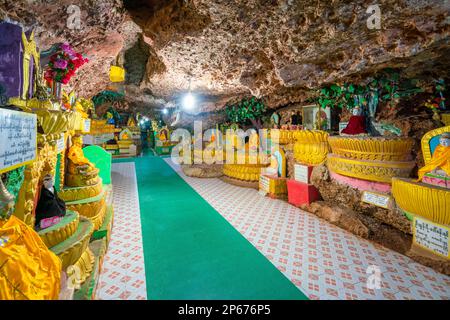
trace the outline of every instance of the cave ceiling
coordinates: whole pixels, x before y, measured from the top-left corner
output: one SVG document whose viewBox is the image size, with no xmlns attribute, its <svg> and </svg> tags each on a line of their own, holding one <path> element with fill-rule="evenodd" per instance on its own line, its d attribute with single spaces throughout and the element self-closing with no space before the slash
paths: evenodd
<svg viewBox="0 0 450 320">
<path fill-rule="evenodd" d="M 129 105 L 141 111 L 147 108 L 157 109 L 166 106 L 176 106 L 181 96 L 190 89 L 199 98 L 197 112 L 218 110 L 228 102 L 252 95 L 263 98 L 268 106 L 274 108 L 304 101 L 316 89 L 328 83 L 362 80 L 387 67 L 402 68 L 409 77 L 425 74 L 429 76 L 447 76 L 450 65 L 449 57 L 450 5 L 448 1 L 432 1 L 410 0 L 401 1 L 379 0 L 381 29 L 370 29 L 366 23 L 374 12 L 365 12 L 372 2 L 366 1 L 224 0 L 209 0 L 125 1 L 117 0 L 95 1 L 84 0 L 40 1 L 0 1 L 0 17 L 20 22 L 27 28 L 33 28 L 41 49 L 46 50 L 54 43 L 68 41 L 91 60 L 69 84 L 81 95 L 90 96 L 110 86 L 108 72 L 111 63 L 121 63 L 127 71 L 126 82 L 118 87 L 126 92 Z M 67 28 L 68 10 L 69 5 L 79 6 L 81 14 L 80 29 Z"/>
</svg>

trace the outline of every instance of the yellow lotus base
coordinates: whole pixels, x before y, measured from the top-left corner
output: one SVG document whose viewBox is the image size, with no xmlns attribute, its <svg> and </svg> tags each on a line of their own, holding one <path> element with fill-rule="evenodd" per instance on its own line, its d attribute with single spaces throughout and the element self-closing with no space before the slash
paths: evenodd
<svg viewBox="0 0 450 320">
<path fill-rule="evenodd" d="M 413 142 L 413 139 L 397 138 L 393 138 L 361 137 L 344 137 L 335 136 L 327 138 L 330 145 L 333 154 L 346 158 L 358 160 L 385 161 L 406 161 L 410 160 L 410 154 Z"/>
<path fill-rule="evenodd" d="M 326 159 L 327 155 L 329 151 L 329 146 L 327 141 L 328 137 L 328 133 L 324 131 L 316 130 L 302 130 L 297 132 L 295 136 L 296 142 L 293 149 L 294 153 L 294 157 L 296 161 L 303 164 L 308 165 L 314 166 L 323 163 Z"/>
<path fill-rule="evenodd" d="M 63 188 L 58 194 L 59 197 L 66 202 L 76 201 L 97 196 L 102 192 L 103 186 L 101 179 L 100 178 L 98 182 L 94 185 L 82 187 L 71 187 Z"/>
<path fill-rule="evenodd" d="M 415 165 L 414 161 L 400 161 L 394 162 L 382 161 L 358 160 L 346 158 L 333 154 L 329 154 L 328 157 L 327 163 L 329 170 L 342 175 L 371 181 L 390 183 L 393 177 L 409 177 L 410 174 Z"/>
<path fill-rule="evenodd" d="M 328 145 L 325 141 L 321 143 L 296 143 L 293 150 L 294 152 L 294 157 L 297 162 L 307 165 L 314 166 L 322 164 L 326 160 L 329 149 L 328 150 Z"/>
<path fill-rule="evenodd" d="M 94 226 L 94 230 L 98 230 L 102 224 L 105 216 L 106 210 L 106 205 L 105 196 L 103 195 L 102 197 L 97 199 L 95 198 L 91 201 L 87 202 L 79 203 L 66 203 L 68 209 L 78 212 L 80 215 L 90 219 Z"/>
<path fill-rule="evenodd" d="M 287 145 L 285 144 L 295 143 L 296 139 L 296 138 L 301 130 L 296 130 L 276 129 L 271 129 L 270 132 L 270 136 L 272 140 L 274 140 L 278 139 L 278 143 L 281 145 Z"/>
<path fill-rule="evenodd" d="M 47 247 L 52 247 L 64 241 L 73 235 L 76 231 L 78 227 L 79 223 L 79 213 L 71 211 L 67 211 L 66 216 L 62 219 L 60 223 L 48 228 L 38 232 L 39 236 L 44 242 Z"/>
<path fill-rule="evenodd" d="M 257 182 L 259 181 L 259 177 L 261 173 L 261 168 L 267 167 L 269 165 L 253 164 L 255 165 L 247 164 L 224 164 L 223 171 L 224 175 L 236 179 L 246 181 Z"/>
<path fill-rule="evenodd" d="M 417 215 L 439 224 L 450 225 L 450 190 L 435 186 L 414 182 L 408 179 L 392 178 L 392 193 L 398 206 L 403 210 L 409 213 Z"/>
<path fill-rule="evenodd" d="M 94 230 L 94 227 L 92 223 L 88 218 L 80 217 L 79 221 L 79 225 L 77 230 L 71 237 L 64 241 L 49 249 L 56 254 L 62 262 L 62 266 L 63 270 L 66 270 L 68 266 L 75 264 L 80 258 L 86 249 L 89 243 L 92 234 Z"/>
<path fill-rule="evenodd" d="M 93 270 L 95 259 L 94 255 L 88 246 L 76 263 L 75 263 L 73 268 L 69 268 L 67 271 L 67 275 L 68 279 L 72 279 L 79 285 L 83 284 L 88 278 L 91 274 Z"/>
</svg>

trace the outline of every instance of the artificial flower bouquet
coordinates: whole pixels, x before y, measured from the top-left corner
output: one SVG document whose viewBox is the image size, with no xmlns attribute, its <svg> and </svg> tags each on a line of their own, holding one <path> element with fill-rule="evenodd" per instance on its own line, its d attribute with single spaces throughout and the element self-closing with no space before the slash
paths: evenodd
<svg viewBox="0 0 450 320">
<path fill-rule="evenodd" d="M 50 61 L 47 66 L 44 76 L 45 80 L 50 83 L 54 81 L 59 83 L 66 84 L 70 81 L 71 77 L 75 74 L 76 70 L 89 61 L 88 59 L 83 57 L 80 53 L 75 52 L 71 46 L 67 43 L 62 43 L 57 52 L 50 57 Z"/>
</svg>

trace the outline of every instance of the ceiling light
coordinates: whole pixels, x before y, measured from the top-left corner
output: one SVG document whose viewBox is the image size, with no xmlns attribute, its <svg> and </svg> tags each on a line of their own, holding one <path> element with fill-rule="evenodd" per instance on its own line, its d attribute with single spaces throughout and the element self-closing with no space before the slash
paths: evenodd
<svg viewBox="0 0 450 320">
<path fill-rule="evenodd" d="M 182 103 L 183 107 L 188 110 L 192 109 L 194 107 L 195 103 L 195 97 L 190 93 L 192 92 L 188 92 L 184 97 Z"/>
</svg>

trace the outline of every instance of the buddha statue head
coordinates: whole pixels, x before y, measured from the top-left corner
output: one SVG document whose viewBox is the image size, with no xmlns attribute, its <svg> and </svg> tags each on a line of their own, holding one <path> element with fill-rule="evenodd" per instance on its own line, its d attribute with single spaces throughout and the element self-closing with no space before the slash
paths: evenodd
<svg viewBox="0 0 450 320">
<path fill-rule="evenodd" d="M 83 143 L 82 136 L 80 135 L 74 135 L 72 138 L 72 144 L 79 147 L 82 147 Z"/>
<path fill-rule="evenodd" d="M 441 146 L 446 147 L 450 147 L 450 132 L 444 132 L 440 137 L 439 142 Z"/>
</svg>

